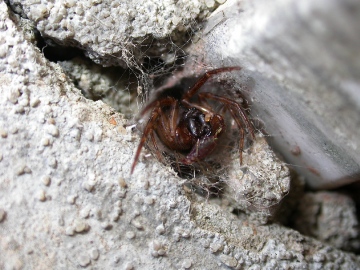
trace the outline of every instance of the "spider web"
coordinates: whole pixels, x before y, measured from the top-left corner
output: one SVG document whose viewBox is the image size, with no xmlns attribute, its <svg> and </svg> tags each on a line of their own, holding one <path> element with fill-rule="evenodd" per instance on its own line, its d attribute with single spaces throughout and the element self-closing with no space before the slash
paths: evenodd
<svg viewBox="0 0 360 270">
<path fill-rule="evenodd" d="M 186 30 L 180 42 L 169 36 L 160 41 L 154 37 L 147 37 L 137 43 L 136 53 L 127 49 L 122 56 L 130 69 L 125 70 L 118 67 L 103 68 L 86 59 L 80 58 L 67 62 L 62 62 L 61 65 L 82 91 L 85 97 L 95 100 L 101 100 L 126 116 L 132 124 L 136 122 L 136 116 L 143 106 L 157 93 L 156 89 L 161 88 L 172 77 L 177 78 L 176 72 L 181 71 L 187 61 L 195 61 L 196 69 L 202 71 L 210 69 L 200 64 L 201 54 L 194 57 L 188 55 L 187 48 L 194 42 L 202 39 L 201 26 L 197 21 L 193 20 L 188 26 L 183 25 Z M 263 194 L 250 193 L 241 195 L 237 193 L 229 195 L 228 189 L 234 189 L 229 178 L 229 170 L 235 170 L 238 174 L 245 169 L 234 165 L 239 163 L 238 142 L 238 132 L 233 121 L 227 121 L 231 131 L 219 142 L 219 148 L 226 150 L 216 154 L 212 158 L 195 166 L 186 166 L 179 163 L 175 156 L 165 152 L 165 166 L 170 166 L 177 172 L 179 176 L 188 179 L 187 186 L 197 193 L 202 195 L 207 200 L 214 197 L 220 198 L 224 197 L 230 201 L 235 201 L 239 209 L 255 208 L 256 212 L 262 212 L 265 218 L 270 215 L 269 209 L 279 202 L 275 200 L 262 200 Z M 220 88 L 225 90 L 224 94 L 234 95 L 232 91 L 226 89 L 232 89 L 232 83 L 226 79 L 228 75 L 222 75 L 210 79 L 206 86 L 207 91 L 216 91 Z M 241 94 L 249 90 L 249 83 L 245 83 L 241 88 L 235 91 L 235 97 L 240 102 L 245 102 Z M 154 50 L 159 42 L 163 45 L 158 51 Z M 223 155 L 226 151 L 227 161 L 224 164 Z M 155 152 L 149 144 L 150 152 Z M 216 109 L 221 111 L 221 106 Z M 250 104 L 248 110 L 252 109 Z M 154 160 L 147 162 L 158 162 Z"/>
</svg>

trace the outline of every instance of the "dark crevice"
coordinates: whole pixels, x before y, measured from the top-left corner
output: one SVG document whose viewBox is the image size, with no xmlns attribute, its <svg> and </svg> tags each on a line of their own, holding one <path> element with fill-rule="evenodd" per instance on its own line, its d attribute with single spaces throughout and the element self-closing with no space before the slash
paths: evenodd
<svg viewBox="0 0 360 270">
<path fill-rule="evenodd" d="M 35 34 L 37 42 L 37 46 L 42 52 L 47 59 L 52 62 L 65 61 L 70 60 L 76 57 L 80 56 L 84 56 L 84 54 L 82 50 L 77 48 L 58 45 L 53 42 L 49 40 L 45 40 L 37 30 Z"/>
</svg>

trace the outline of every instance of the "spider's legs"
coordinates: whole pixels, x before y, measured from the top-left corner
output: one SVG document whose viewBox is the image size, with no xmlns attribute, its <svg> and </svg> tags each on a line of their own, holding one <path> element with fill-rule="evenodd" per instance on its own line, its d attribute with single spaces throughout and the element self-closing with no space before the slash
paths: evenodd
<svg viewBox="0 0 360 270">
<path fill-rule="evenodd" d="M 246 114 L 245 110 L 242 108 L 240 104 L 235 101 L 228 98 L 217 95 L 207 92 L 202 92 L 204 93 L 199 93 L 199 98 L 202 99 L 209 99 L 217 101 L 223 104 L 229 111 L 232 116 L 237 124 L 239 128 L 240 134 L 240 142 L 239 146 L 240 154 L 240 165 L 242 162 L 242 152 L 244 145 L 244 140 L 245 136 L 244 129 L 244 125 L 241 123 L 243 122 L 248 130 L 253 140 L 255 139 L 255 134 L 253 126 Z"/>
<path fill-rule="evenodd" d="M 245 110 L 242 108 L 240 104 L 233 100 L 229 98 L 223 97 L 212 93 L 206 92 L 202 92 L 204 93 L 199 93 L 199 97 L 201 98 L 205 98 L 217 101 L 221 103 L 226 107 L 233 110 L 233 112 L 235 112 L 240 116 L 249 132 L 250 132 L 252 139 L 255 139 L 255 134 L 253 126 L 246 114 Z"/>
<path fill-rule="evenodd" d="M 131 169 L 131 174 L 132 174 L 139 158 L 142 149 L 149 135 L 151 135 L 151 139 L 157 153 L 157 154 L 159 158 L 160 153 L 156 143 L 156 140 L 154 136 L 154 129 L 160 115 L 161 115 L 162 111 L 161 107 L 166 106 L 170 106 L 174 103 L 174 99 L 172 98 L 167 98 L 163 100 L 150 103 L 153 107 L 154 107 L 151 113 L 148 121 L 145 127 L 141 138 L 135 156 Z M 148 104 L 143 111 L 143 114 L 151 108 Z"/>
<path fill-rule="evenodd" d="M 150 131 L 150 134 L 151 140 L 156 152 L 157 157 L 160 161 L 162 158 L 161 153 L 159 149 L 158 148 L 155 136 L 154 135 L 155 133 L 153 129 L 151 133 Z"/>
<path fill-rule="evenodd" d="M 242 163 L 242 153 L 244 146 L 244 142 L 245 134 L 243 126 L 240 120 L 237 116 L 233 109 L 229 108 L 229 110 L 232 116 L 235 120 L 239 128 L 240 134 L 239 150 L 240 162 L 240 166 Z"/>
<path fill-rule="evenodd" d="M 199 78 L 195 84 L 184 94 L 183 99 L 184 103 L 186 103 L 190 101 L 190 100 L 196 93 L 207 81 L 210 78 L 214 75 L 219 74 L 217 73 L 229 72 L 235 70 L 239 70 L 242 68 L 240 67 L 234 66 L 236 67 L 225 67 L 216 69 L 206 72 L 203 76 Z"/>
<path fill-rule="evenodd" d="M 132 174 L 139 158 L 141 151 L 146 141 L 149 134 L 151 133 L 153 139 L 153 136 L 154 126 L 161 112 L 161 106 L 160 108 L 158 104 L 153 110 L 151 113 L 151 115 L 146 125 L 136 152 L 134 160 L 131 169 L 131 173 L 129 174 Z M 157 146 L 154 147 L 157 148 Z"/>
</svg>

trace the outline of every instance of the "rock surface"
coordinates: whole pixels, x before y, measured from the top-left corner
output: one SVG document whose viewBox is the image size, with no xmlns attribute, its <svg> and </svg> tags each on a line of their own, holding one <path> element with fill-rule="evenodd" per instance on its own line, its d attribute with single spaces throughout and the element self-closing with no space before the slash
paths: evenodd
<svg viewBox="0 0 360 270">
<path fill-rule="evenodd" d="M 128 120 L 101 101 L 94 102 L 85 98 L 57 64 L 49 62 L 34 45 L 29 42 L 11 17 L 5 2 L 0 2 L 0 9 L 0 143 L 0 269 L 73 269 L 77 268 L 118 269 L 235 269 L 247 268 L 256 269 L 268 268 L 355 269 L 359 267 L 360 257 L 336 249 L 278 224 L 259 226 L 245 216 L 239 217 L 185 189 L 183 185 L 185 180 L 179 179 L 171 170 L 145 155 L 136 168 L 134 174 L 130 178 L 130 168 L 139 137 L 129 128 L 125 128 Z"/>
</svg>

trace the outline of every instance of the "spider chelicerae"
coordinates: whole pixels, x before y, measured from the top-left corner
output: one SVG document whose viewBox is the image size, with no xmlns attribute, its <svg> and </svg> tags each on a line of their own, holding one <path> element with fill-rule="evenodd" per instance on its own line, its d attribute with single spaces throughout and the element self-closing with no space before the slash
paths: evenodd
<svg viewBox="0 0 360 270">
<path fill-rule="evenodd" d="M 226 126 L 224 119 L 224 115 L 227 111 L 235 121 L 238 127 L 240 135 L 239 149 L 240 157 L 240 165 L 242 162 L 242 153 L 244 146 L 245 133 L 250 134 L 252 140 L 255 140 L 254 128 L 245 110 L 242 105 L 230 98 L 209 92 L 199 92 L 200 88 L 213 76 L 217 74 L 242 69 L 239 67 L 223 67 L 218 69 L 210 70 L 203 74 L 189 90 L 185 91 L 183 95 L 178 99 L 172 96 L 163 96 L 149 103 L 142 111 L 140 115 L 142 117 L 149 112 L 149 117 L 142 134 L 131 169 L 131 175 L 136 166 L 142 149 L 147 140 L 150 138 L 158 158 L 161 159 L 161 152 L 158 146 L 158 140 L 170 150 L 179 153 L 183 156 L 178 162 L 188 165 L 195 163 L 204 159 L 214 151 L 217 145 L 217 140 L 225 131 Z M 216 113 L 208 101 L 219 103 L 221 107 L 220 113 Z"/>
</svg>

